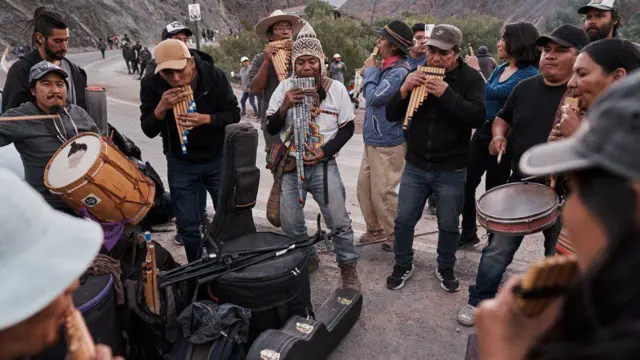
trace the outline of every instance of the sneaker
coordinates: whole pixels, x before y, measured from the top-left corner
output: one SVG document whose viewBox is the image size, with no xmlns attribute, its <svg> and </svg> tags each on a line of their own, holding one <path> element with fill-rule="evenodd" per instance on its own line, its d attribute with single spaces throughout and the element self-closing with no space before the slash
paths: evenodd
<svg viewBox="0 0 640 360">
<path fill-rule="evenodd" d="M 184 245 L 183 242 L 182 238 L 180 234 L 176 234 L 174 238 L 174 243 L 177 245 L 182 246 Z"/>
<path fill-rule="evenodd" d="M 455 292 L 459 290 L 460 285 L 458 280 L 455 276 L 453 268 L 445 269 L 436 268 L 435 272 L 437 279 L 441 281 L 441 288 L 448 292 Z"/>
<path fill-rule="evenodd" d="M 458 247 L 459 249 L 467 247 L 474 247 L 479 244 L 480 240 L 477 235 L 475 231 L 467 233 L 463 232 L 461 233 L 459 238 Z"/>
<path fill-rule="evenodd" d="M 404 286 L 406 281 L 411 277 L 414 271 L 413 265 L 408 266 L 410 267 L 405 267 L 397 265 L 394 265 L 392 274 L 387 278 L 386 283 L 387 288 L 394 290 L 400 289 Z"/>
<path fill-rule="evenodd" d="M 353 262 L 339 264 L 340 271 L 342 280 L 342 288 L 350 288 L 359 291 L 361 290 L 361 284 L 358 277 L 356 264 L 358 262 L 352 261 Z"/>
<path fill-rule="evenodd" d="M 384 231 L 385 230 L 380 229 L 378 230 L 369 230 L 365 233 L 359 238 L 359 242 L 362 244 L 368 244 L 377 242 L 385 239 L 386 237 Z"/>
<path fill-rule="evenodd" d="M 308 266 L 309 274 L 313 273 L 314 272 L 319 268 L 320 262 L 319 256 L 317 254 L 313 254 L 310 259 Z"/>
<path fill-rule="evenodd" d="M 241 112 L 241 116 L 244 117 L 246 116 L 246 113 L 245 112 Z"/>
<path fill-rule="evenodd" d="M 476 307 L 468 304 L 461 308 L 460 310 L 457 317 L 457 321 L 461 324 L 465 326 L 474 326 L 476 321 L 475 322 L 476 314 Z"/>
</svg>

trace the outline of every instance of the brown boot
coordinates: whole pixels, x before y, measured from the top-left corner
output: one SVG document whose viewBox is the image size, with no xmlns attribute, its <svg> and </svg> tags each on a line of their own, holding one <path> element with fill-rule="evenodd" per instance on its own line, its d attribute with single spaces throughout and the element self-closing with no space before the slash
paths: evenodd
<svg viewBox="0 0 640 360">
<path fill-rule="evenodd" d="M 389 252 L 393 252 L 394 250 L 395 235 L 390 235 L 385 242 L 381 245 L 383 250 Z"/>
<path fill-rule="evenodd" d="M 310 274 L 314 272 L 319 268 L 320 262 L 319 256 L 316 254 L 315 254 L 310 258 L 308 266 L 309 274 Z"/>
<path fill-rule="evenodd" d="M 378 242 L 385 239 L 386 236 L 383 229 L 378 229 L 380 230 L 367 230 L 367 232 L 362 235 L 359 240 L 360 244 L 369 244 L 373 243 Z"/>
<path fill-rule="evenodd" d="M 359 280 L 357 272 L 356 261 L 351 262 L 339 264 L 342 280 L 342 288 L 351 288 L 360 291 L 361 289 L 361 284 Z"/>
</svg>

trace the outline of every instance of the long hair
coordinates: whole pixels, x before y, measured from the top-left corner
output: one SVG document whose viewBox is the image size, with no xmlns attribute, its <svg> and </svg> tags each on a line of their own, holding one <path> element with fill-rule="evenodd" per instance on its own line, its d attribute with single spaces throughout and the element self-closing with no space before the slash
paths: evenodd
<svg viewBox="0 0 640 360">
<path fill-rule="evenodd" d="M 46 37 L 50 36 L 53 32 L 54 29 L 63 30 L 68 28 L 68 27 L 61 15 L 52 9 L 47 7 L 38 7 L 34 12 L 34 16 L 32 20 L 27 21 L 25 25 L 25 29 L 32 29 L 32 45 L 34 46 L 38 45 L 36 37 L 36 34 L 39 33 Z"/>
<path fill-rule="evenodd" d="M 595 41 L 584 48 L 580 53 L 585 53 L 596 63 L 603 69 L 605 73 L 610 74 L 619 68 L 623 68 L 629 73 L 640 68 L 640 50 L 631 42 L 627 40 L 614 38 Z"/>
<path fill-rule="evenodd" d="M 526 22 L 518 22 L 505 25 L 501 36 L 506 45 L 505 49 L 508 55 L 515 59 L 517 67 L 538 66 L 541 53 L 537 46 L 535 44 L 536 39 L 539 37 L 539 33 L 533 24 Z"/>
<path fill-rule="evenodd" d="M 640 271 L 640 231 L 638 231 L 638 201 L 637 196 L 628 179 L 623 179 L 602 170 L 597 169 L 577 172 L 575 176 L 579 195 L 583 203 L 602 223 L 607 235 L 607 244 L 600 258 L 595 261 L 572 289 L 566 298 L 561 317 L 554 326 L 530 352 L 528 358 L 532 360 L 589 359 L 636 359 L 640 351 L 640 285 L 635 281 Z"/>
</svg>

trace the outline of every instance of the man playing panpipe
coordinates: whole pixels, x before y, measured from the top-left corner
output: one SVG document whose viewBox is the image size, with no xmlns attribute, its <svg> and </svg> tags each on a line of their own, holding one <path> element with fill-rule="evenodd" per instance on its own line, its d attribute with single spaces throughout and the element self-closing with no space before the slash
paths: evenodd
<svg viewBox="0 0 640 360">
<path fill-rule="evenodd" d="M 302 20 L 296 16 L 286 14 L 280 10 L 276 10 L 268 17 L 261 20 L 256 24 L 255 31 L 261 39 L 268 42 L 263 53 L 256 54 L 251 63 L 249 73 L 250 88 L 252 93 L 262 99 L 259 107 L 261 121 L 266 147 L 265 151 L 269 152 L 274 142 L 280 142 L 279 136 L 271 135 L 266 129 L 266 109 L 268 108 L 272 94 L 280 82 L 274 66 L 274 56 L 278 49 L 273 43 L 280 40 L 291 39 L 303 26 Z M 291 75 L 291 64 L 288 63 L 289 71 L 288 77 Z"/>
<path fill-rule="evenodd" d="M 478 308 L 476 328 L 481 359 L 509 360 L 566 359 L 636 359 L 640 350 L 638 321 L 639 322 L 640 287 L 635 281 L 640 270 L 640 156 L 638 116 L 640 109 L 638 98 L 640 75 L 636 72 L 608 89 L 593 105 L 576 133 L 568 139 L 535 146 L 524 153 L 519 164 L 523 173 L 542 177 L 553 174 L 567 175 L 572 191 L 563 208 L 563 220 L 571 235 L 578 263 L 582 271 L 577 281 L 566 291 L 550 296 L 554 301 L 545 312 L 534 318 L 525 318 L 518 305 L 519 296 L 514 295 L 513 288 L 522 282 L 516 278 L 510 279 L 494 299 L 483 301 Z"/>
<path fill-rule="evenodd" d="M 441 281 L 441 286 L 445 291 L 452 292 L 459 290 L 459 283 L 454 273 L 459 233 L 459 218 L 463 206 L 466 171 L 469 154 L 469 141 L 472 129 L 481 126 L 484 121 L 485 107 L 485 97 L 484 82 L 480 73 L 464 63 L 460 57 L 462 34 L 459 29 L 451 25 L 436 25 L 427 44 L 427 66 L 444 69 L 444 80 L 432 77 L 418 71 L 413 71 L 406 77 L 400 90 L 389 100 L 386 111 L 387 119 L 398 121 L 405 119 L 412 92 L 419 91 L 423 85 L 427 98 L 414 114 L 408 128 L 406 163 L 400 184 L 397 216 L 395 220 L 395 266 L 385 285 L 391 289 L 401 289 L 414 272 L 412 247 L 415 227 L 423 212 L 427 198 L 435 192 L 439 236 L 438 240 L 436 277 Z"/>
<path fill-rule="evenodd" d="M 293 46 L 292 58 L 295 69 L 294 78 L 315 78 L 318 99 L 318 103 L 314 108 L 316 115 L 311 119 L 302 119 L 309 129 L 309 135 L 304 149 L 291 150 L 291 156 L 297 157 L 296 150 L 304 151 L 303 204 L 308 191 L 319 205 L 327 226 L 334 235 L 333 241 L 344 287 L 360 288 L 356 267 L 359 254 L 353 243 L 353 232 L 350 218 L 345 205 L 345 191 L 335 158 L 338 152 L 353 135 L 355 114 L 347 91 L 344 85 L 327 77 L 322 48 L 321 44 L 310 25 L 305 24 Z M 279 84 L 272 96 L 267 113 L 268 122 L 267 129 L 272 135 L 278 135 L 290 150 L 289 141 L 285 141 L 295 122 L 293 108 L 304 100 L 304 90 L 292 88 L 292 79 L 288 79 Z M 308 239 L 303 206 L 299 201 L 298 175 L 296 171 L 284 173 L 281 182 L 281 195 L 280 214 L 283 231 L 292 239 L 298 241 Z M 318 267 L 319 259 L 313 246 L 310 252 L 311 266 Z"/>
<path fill-rule="evenodd" d="M 57 343 L 67 313 L 74 308 L 72 294 L 79 286 L 79 279 L 91 264 L 101 247 L 103 236 L 100 226 L 96 223 L 75 218 L 54 210 L 37 193 L 14 174 L 5 169 L 0 169 L 0 218 L 0 231 L 3 235 L 0 253 L 0 306 L 0 359 L 5 360 L 27 359 L 32 356 L 36 356 Z M 123 359 L 112 355 L 109 346 L 97 345 L 95 360 Z"/>
<path fill-rule="evenodd" d="M 68 74 L 61 68 L 47 61 L 42 61 L 31 68 L 29 78 L 30 100 L 15 108 L 10 109 L 0 116 L 0 146 L 5 146 L 13 143 L 21 157 L 24 169 L 25 179 L 32 187 L 38 191 L 53 208 L 71 214 L 75 214 L 60 197 L 49 192 L 44 183 L 44 177 L 45 169 L 50 159 L 65 142 L 79 133 L 88 132 L 99 132 L 97 126 L 88 113 L 82 108 L 69 102 L 67 97 L 68 91 Z M 2 121 L 2 118 L 18 116 L 34 116 L 52 114 L 52 119 L 40 120 Z"/>
<path fill-rule="evenodd" d="M 360 243 L 365 244 L 383 240 L 382 248 L 388 251 L 393 251 L 394 224 L 398 203 L 397 188 L 404 166 L 404 158 L 406 151 L 405 139 L 402 124 L 388 118 L 385 112 L 388 100 L 400 89 L 402 81 L 411 69 L 407 61 L 407 55 L 412 42 L 413 32 L 407 24 L 397 20 L 391 22 L 378 32 L 377 46 L 382 62 L 378 68 L 374 55 L 365 61 L 363 80 L 363 94 L 367 104 L 363 128 L 364 151 L 357 183 L 357 198 L 366 223 L 367 231 L 360 237 Z"/>
<path fill-rule="evenodd" d="M 511 131 L 514 142 L 511 147 L 512 173 L 509 182 L 521 182 L 524 176 L 517 166 L 523 153 L 532 146 L 546 142 L 553 123 L 561 116 L 564 99 L 568 94 L 566 85 L 571 77 L 572 68 L 580 50 L 589 43 L 588 36 L 583 30 L 572 25 L 562 25 L 546 36 L 540 36 L 535 43 L 543 49 L 539 66 L 541 74 L 522 81 L 515 87 L 501 111 L 499 111 L 492 125 L 492 139 L 489 150 L 492 155 L 497 155 L 500 151 L 505 152 L 507 148 L 506 136 Z M 462 325 L 471 326 L 475 323 L 475 307 L 483 300 L 493 298 L 496 294 L 506 268 L 510 264 L 524 237 L 496 233 L 489 241 L 482 253 L 475 284 L 469 288 L 468 304 L 461 309 L 458 315 L 458 320 Z M 545 240 L 544 249 L 545 256 L 555 255 L 555 248 L 562 226 L 559 219 L 553 226 L 543 231 Z"/>
<path fill-rule="evenodd" d="M 87 85 L 87 76 L 85 71 L 65 57 L 68 49 L 69 33 L 68 27 L 61 15 L 50 8 L 40 7 L 35 10 L 33 19 L 28 22 L 33 28 L 32 42 L 36 49 L 18 60 L 10 67 L 2 94 L 2 111 L 6 111 L 31 100 L 31 94 L 29 76 L 32 67 L 44 60 L 57 64 L 68 74 L 67 98 L 71 104 L 74 104 L 86 109 L 85 94 L 85 89 Z"/>
<path fill-rule="evenodd" d="M 188 261 L 196 260 L 201 240 L 200 226 L 201 222 L 198 201 L 198 190 L 203 184 L 216 206 L 220 176 L 225 127 L 241 120 L 237 100 L 223 71 L 213 65 L 192 56 L 184 42 L 173 39 L 167 39 L 158 44 L 154 49 L 157 66 L 155 71 L 158 76 L 152 76 L 149 81 L 143 82 L 141 90 L 141 126 L 144 133 L 151 138 L 161 135 L 163 142 L 163 149 L 167 158 L 168 176 L 173 211 L 177 220 L 178 230 L 184 243 Z M 184 91 L 184 87 L 191 87 L 197 111 L 193 113 L 174 113 L 174 107 L 184 103 L 189 97 L 189 91 Z M 183 154 L 178 126 L 189 132 L 186 145 L 187 154 Z"/>
</svg>

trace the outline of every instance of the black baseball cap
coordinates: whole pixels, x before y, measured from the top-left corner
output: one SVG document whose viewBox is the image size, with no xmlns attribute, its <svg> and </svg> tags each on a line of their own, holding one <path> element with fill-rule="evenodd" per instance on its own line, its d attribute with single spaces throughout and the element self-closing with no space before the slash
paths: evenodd
<svg viewBox="0 0 640 360">
<path fill-rule="evenodd" d="M 584 30 L 573 25 L 565 24 L 558 27 L 551 32 L 551 34 L 545 36 L 541 36 L 535 41 L 535 45 L 540 46 L 544 46 L 550 42 L 554 42 L 562 46 L 569 47 L 575 47 L 580 50 L 590 43 L 590 39 L 588 35 Z"/>
<path fill-rule="evenodd" d="M 520 161 L 520 167 L 523 173 L 530 175 L 539 175 L 558 174 L 592 168 L 601 168 L 613 174 L 636 181 L 640 181 L 640 117 L 640 102 L 637 97 L 640 92 L 640 73 L 636 73 L 616 83 L 606 90 L 591 107 L 576 133 L 572 136 L 566 139 L 534 146 L 523 154 Z"/>
<path fill-rule="evenodd" d="M 172 36 L 177 34 L 183 32 L 189 37 L 193 35 L 192 31 L 188 28 L 183 25 L 179 22 L 178 21 L 174 21 L 166 26 L 163 30 L 162 35 L 162 40 L 165 40 L 171 38 Z"/>
<path fill-rule="evenodd" d="M 596 9 L 604 11 L 616 11 L 617 6 L 615 0 L 591 0 L 588 5 L 583 6 L 578 9 L 578 14 L 586 14 L 591 8 Z"/>
</svg>

